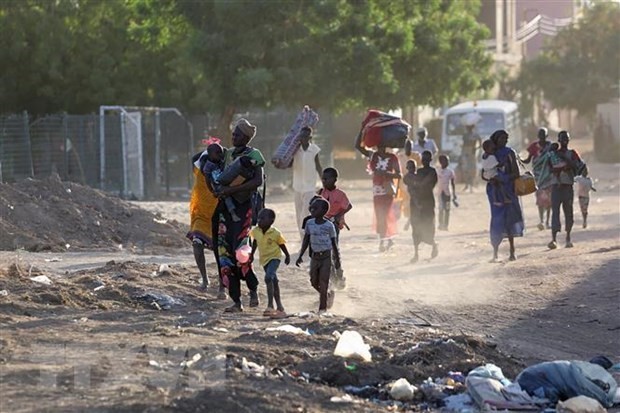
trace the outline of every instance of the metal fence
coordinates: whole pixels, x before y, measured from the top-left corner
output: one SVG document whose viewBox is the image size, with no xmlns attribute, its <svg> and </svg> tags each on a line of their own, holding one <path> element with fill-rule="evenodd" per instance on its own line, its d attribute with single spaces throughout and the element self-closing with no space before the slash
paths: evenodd
<svg viewBox="0 0 620 413">
<path fill-rule="evenodd" d="M 37 117 L 25 113 L 0 116 L 0 182 L 12 182 L 31 177 L 41 179 L 56 173 L 63 179 L 102 189 L 126 198 L 145 199 L 157 199 L 185 194 L 192 185 L 191 156 L 204 148 L 202 140 L 214 132 L 216 125 L 216 118 L 207 114 L 195 115 L 184 115 L 174 109 L 153 108 L 106 107 L 99 114 L 83 115 L 59 114 Z M 298 112 L 284 110 L 266 112 L 256 111 L 236 116 L 244 116 L 257 125 L 257 135 L 252 144 L 262 151 L 267 161 L 266 172 L 269 185 L 289 185 L 292 175 L 290 170 L 276 170 L 269 161 L 273 153 L 288 131 Z M 315 133 L 315 141 L 321 148 L 320 158 L 323 165 L 332 165 L 332 117 L 324 114 Z M 224 137 L 224 145 L 229 141 L 229 137 Z"/>
</svg>

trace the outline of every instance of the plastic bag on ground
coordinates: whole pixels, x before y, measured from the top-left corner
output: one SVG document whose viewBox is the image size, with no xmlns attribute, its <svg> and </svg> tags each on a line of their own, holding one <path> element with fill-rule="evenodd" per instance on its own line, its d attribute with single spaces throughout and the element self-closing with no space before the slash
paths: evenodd
<svg viewBox="0 0 620 413">
<path fill-rule="evenodd" d="M 355 358 L 370 362 L 372 358 L 369 350 L 370 346 L 365 343 L 361 335 L 356 331 L 346 331 L 341 334 L 334 352 L 334 355 L 346 358 Z"/>
<path fill-rule="evenodd" d="M 401 401 L 405 401 L 412 400 L 417 389 L 416 387 L 412 385 L 405 378 L 401 378 L 392 384 L 390 391 L 390 395 L 393 399 Z"/>
<path fill-rule="evenodd" d="M 306 330 L 302 330 L 301 328 L 293 326 L 289 324 L 285 324 L 287 325 L 283 325 L 276 327 L 272 327 L 266 328 L 266 331 L 280 331 L 289 333 L 294 334 L 310 335 L 310 333 Z"/>
<path fill-rule="evenodd" d="M 586 396 L 578 396 L 569 399 L 565 401 L 561 401 L 557 404 L 556 409 L 558 413 L 604 413 L 607 411 L 597 400 L 590 398 Z"/>
</svg>

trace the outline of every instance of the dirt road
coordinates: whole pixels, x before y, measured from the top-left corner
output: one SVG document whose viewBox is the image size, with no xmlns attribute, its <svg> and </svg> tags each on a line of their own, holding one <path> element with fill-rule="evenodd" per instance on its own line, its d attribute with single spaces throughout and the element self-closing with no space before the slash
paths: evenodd
<svg viewBox="0 0 620 413">
<path fill-rule="evenodd" d="M 371 384 L 406 377 L 419 384 L 426 376 L 440 377 L 450 370 L 466 371 L 486 361 L 500 365 L 511 378 L 526 364 L 551 359 L 587 359 L 599 353 L 620 361 L 620 210 L 619 165 L 590 165 L 598 192 L 592 194 L 590 226 L 584 230 L 577 215 L 573 249 L 547 250 L 549 231 L 538 231 L 533 195 L 523 199 L 527 228 L 526 237 L 516 240 L 517 262 L 488 263 L 492 253 L 488 240 L 488 205 L 482 187 L 460 195 L 461 206 L 453 211 L 450 232 L 438 232 L 440 257 L 429 262 L 430 248 L 422 249 L 420 263 L 409 264 L 413 251 L 408 233 L 401 231 L 391 252 L 381 254 L 371 228 L 370 182 L 342 182 L 354 205 L 348 219 L 352 231 L 341 234 L 341 247 L 348 288 L 337 294 L 332 318 L 295 317 L 276 324 L 261 317 L 262 307 L 229 317 L 220 312 L 227 303 L 215 299 L 214 289 L 205 294 L 196 289 L 199 278 L 189 249 L 170 249 L 166 255 L 135 255 L 129 250 L 58 253 L 0 252 L 0 302 L 0 349 L 1 411 L 21 412 L 48 411 L 378 411 L 386 406 L 355 397 L 356 404 L 330 402 L 331 396 L 343 396 L 342 386 Z M 284 305 L 290 314 L 316 309 L 318 300 L 309 286 L 306 263 L 303 268 L 283 267 L 280 275 Z M 371 347 L 373 366 L 352 363 L 353 367 L 330 355 L 337 341 L 331 333 L 347 329 L 359 330 Z M 292 200 L 284 195 L 270 197 L 267 202 L 278 214 L 276 225 L 283 231 L 292 252 L 299 247 Z M 142 203 L 138 204 L 169 219 L 187 222 L 187 202 Z M 161 312 L 138 298 L 148 292 L 166 293 L 183 303 Z M 265 330 L 288 323 L 310 331 L 309 337 Z M 50 287 L 29 280 L 36 275 L 47 275 L 53 283 Z M 171 271 L 158 276 L 159 264 L 168 264 Z M 243 358 L 266 368 L 261 374 L 260 369 L 243 363 Z M 209 258 L 209 275 L 215 281 L 215 266 Z M 502 245 L 501 256 L 507 258 L 507 245 Z"/>
</svg>

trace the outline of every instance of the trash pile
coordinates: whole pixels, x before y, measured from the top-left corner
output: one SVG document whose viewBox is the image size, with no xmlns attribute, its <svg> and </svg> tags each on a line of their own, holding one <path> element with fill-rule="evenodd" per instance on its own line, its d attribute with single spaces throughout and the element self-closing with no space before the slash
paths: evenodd
<svg viewBox="0 0 620 413">
<path fill-rule="evenodd" d="M 175 221 L 168 221 L 159 216 L 135 206 L 130 203 L 96 189 L 70 182 L 64 182 L 57 175 L 43 180 L 28 179 L 10 184 L 0 183 L 0 234 L 0 250 L 11 250 L 23 248 L 29 251 L 70 251 L 82 249 L 99 249 L 116 250 L 125 248 L 150 249 L 154 247 L 180 248 L 188 245 L 185 236 L 188 227 Z"/>
<path fill-rule="evenodd" d="M 564 412 L 604 412 L 606 408 L 620 403 L 620 389 L 617 382 L 620 378 L 620 363 L 614 365 L 605 357 L 599 356 L 589 361 L 554 361 L 541 363 L 522 369 L 513 382 L 505 377 L 501 368 L 492 363 L 486 363 L 465 372 L 449 371 L 441 376 L 417 380 L 412 367 L 393 365 L 391 370 L 385 369 L 390 360 L 373 361 L 373 347 L 366 343 L 364 337 L 356 330 L 347 330 L 341 333 L 334 331 L 332 335 L 337 340 L 332 357 L 328 356 L 316 360 L 299 363 L 296 369 L 270 368 L 250 362 L 244 358 L 236 363 L 237 368 L 250 375 L 264 377 L 289 377 L 299 382 L 324 384 L 340 388 L 344 394 L 330 398 L 332 403 L 361 403 L 364 399 L 378 405 L 394 409 L 440 409 L 444 411 L 465 412 L 493 410 L 541 411 L 551 407 Z M 288 324 L 267 330 L 309 335 L 308 331 Z M 426 347 L 456 343 L 451 339 L 416 344 L 413 351 Z M 399 357 L 399 362 L 403 364 L 407 358 Z M 400 371 L 403 376 L 395 379 Z M 378 369 L 379 374 L 371 372 Z"/>
</svg>

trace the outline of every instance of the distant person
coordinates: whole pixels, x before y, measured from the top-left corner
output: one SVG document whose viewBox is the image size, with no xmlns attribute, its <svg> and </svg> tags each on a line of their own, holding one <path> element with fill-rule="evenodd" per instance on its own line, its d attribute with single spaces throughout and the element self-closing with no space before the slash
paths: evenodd
<svg viewBox="0 0 620 413">
<path fill-rule="evenodd" d="M 440 167 L 436 171 L 438 180 L 439 194 L 439 219 L 438 229 L 447 231 L 449 224 L 451 202 L 454 202 L 455 206 L 458 206 L 455 185 L 455 173 L 449 166 L 450 161 L 448 155 L 439 155 L 439 161 Z"/>
<path fill-rule="evenodd" d="M 320 196 L 329 202 L 330 208 L 324 217 L 333 223 L 336 229 L 337 241 L 339 241 L 340 231 L 347 225 L 345 221 L 345 214 L 349 212 L 353 207 L 345 192 L 335 186 L 338 178 L 338 173 L 337 169 L 329 167 L 323 171 L 322 180 L 323 188 L 317 192 Z M 335 287 L 340 289 L 344 288 L 346 282 L 341 266 L 340 270 L 334 273 L 334 283 Z"/>
<path fill-rule="evenodd" d="M 490 233 L 490 238 L 493 249 L 493 257 L 492 262 L 498 262 L 498 250 L 503 238 L 508 238 L 510 249 L 509 261 L 516 260 L 514 237 L 523 237 L 524 225 L 522 211 L 514 187 L 514 181 L 520 175 L 514 150 L 507 146 L 509 135 L 505 130 L 496 130 L 490 138 L 496 148 L 494 155 L 503 167 L 497 170 L 497 175 L 488 181 L 486 190 L 491 212 Z M 498 203 L 497 200 L 502 198 L 504 193 L 510 202 Z M 501 187 L 502 194 L 497 194 Z"/>
<path fill-rule="evenodd" d="M 213 251 L 213 237 L 212 220 L 218 203 L 218 199 L 208 188 L 205 177 L 202 171 L 204 165 L 207 161 L 207 150 L 195 154 L 192 158 L 192 171 L 194 176 L 194 180 L 189 207 L 190 217 L 190 230 L 186 236 L 192 243 L 193 254 L 202 279 L 200 289 L 205 290 L 209 287 L 209 281 L 206 269 L 205 248 Z M 220 298 L 226 299 L 225 289 L 221 289 Z"/>
<path fill-rule="evenodd" d="M 409 140 L 406 141 L 405 152 L 407 156 L 411 157 L 411 152 L 417 153 L 416 163 L 421 162 L 421 154 L 425 151 L 429 151 L 433 157 L 438 153 L 438 148 L 434 140 L 428 137 L 428 131 L 426 127 L 419 127 L 416 132 L 417 139 L 413 142 Z"/>
<path fill-rule="evenodd" d="M 412 237 L 415 251 L 411 263 L 416 263 L 419 259 L 419 244 L 424 243 L 432 246 L 431 258 L 435 258 L 438 254 L 438 245 L 435 239 L 435 206 L 434 189 L 438 179 L 435 168 L 431 167 L 432 156 L 430 151 L 424 151 L 422 154 L 422 168 L 415 170 L 415 163 L 407 163 L 408 171 L 405 179 L 410 195 L 411 203 L 410 207 L 411 211 L 411 221 Z"/>
<path fill-rule="evenodd" d="M 252 238 L 252 249 L 250 261 L 254 262 L 254 255 L 257 249 L 259 250 L 260 264 L 264 268 L 265 275 L 264 279 L 267 291 L 267 307 L 262 316 L 274 318 L 283 318 L 287 316 L 281 300 L 279 282 L 277 275 L 277 271 L 280 265 L 282 252 L 286 256 L 284 261 L 287 266 L 290 262 L 290 255 L 286 247 L 286 242 L 280 231 L 273 226 L 276 216 L 275 212 L 271 209 L 264 208 L 258 213 L 257 226 L 253 228 L 250 234 Z M 273 305 L 275 299 L 276 308 Z"/>
<path fill-rule="evenodd" d="M 577 185 L 577 194 L 582 215 L 582 227 L 587 229 L 588 208 L 590 199 L 590 191 L 596 192 L 596 190 L 593 186 L 593 180 L 588 176 L 588 172 L 586 167 L 583 171 L 581 175 L 575 178 L 575 182 Z"/>
<path fill-rule="evenodd" d="M 576 176 L 582 173 L 586 167 L 576 150 L 568 148 L 570 137 L 569 133 L 564 130 L 559 132 L 558 137 L 559 148 L 557 151 L 557 161 L 552 158 L 550 162 L 551 163 L 553 184 L 551 196 L 552 206 L 552 216 L 551 221 L 552 239 L 548 246 L 549 249 L 557 249 L 557 233 L 561 231 L 560 208 L 562 208 L 565 220 L 566 241 L 565 248 L 572 248 L 573 244 L 571 238 L 571 233 L 574 221 L 573 214 L 574 191 L 573 186 Z"/>
<path fill-rule="evenodd" d="M 293 158 L 293 185 L 297 225 L 298 230 L 303 240 L 303 232 L 301 228 L 304 217 L 307 215 L 308 207 L 312 198 L 316 193 L 317 174 L 320 179 L 323 170 L 320 163 L 319 156 L 320 148 L 312 142 L 313 132 L 312 127 L 306 126 L 300 130 L 300 140 L 301 144 Z"/>
<path fill-rule="evenodd" d="M 401 179 L 400 164 L 395 154 L 387 152 L 387 148 L 383 146 L 379 146 L 375 152 L 364 148 L 359 141 L 356 145 L 356 149 L 365 156 L 369 158 L 369 169 L 372 174 L 373 203 L 374 207 L 376 231 L 379 237 L 379 251 L 383 252 L 390 249 L 393 245 L 393 238 L 397 233 L 397 217 L 393 207 L 395 198 L 397 195 L 398 185 L 393 181 Z"/>
<path fill-rule="evenodd" d="M 528 164 L 532 161 L 532 168 L 537 185 L 536 198 L 536 203 L 538 210 L 540 220 L 538 226 L 538 230 L 550 229 L 549 221 L 550 217 L 551 201 L 551 185 L 550 174 L 544 173 L 543 169 L 547 167 L 544 162 L 536 162 L 545 152 L 549 150 L 551 143 L 547 140 L 548 136 L 548 129 L 542 126 L 537 133 L 538 140 L 527 147 L 528 157 L 521 162 Z"/>
<path fill-rule="evenodd" d="M 462 177 L 465 183 L 464 191 L 468 189 L 471 193 L 473 190 L 474 183 L 477 173 L 477 166 L 476 153 L 481 144 L 481 137 L 474 131 L 475 125 L 465 125 L 466 131 L 463 136 L 463 142 L 460 159 L 459 160 L 459 165 Z"/>
<path fill-rule="evenodd" d="M 296 266 L 300 266 L 303 261 L 302 257 L 310 245 L 312 252 L 310 266 L 310 280 L 314 289 L 319 292 L 320 299 L 319 306 L 319 314 L 324 312 L 333 305 L 334 296 L 334 292 L 329 289 L 332 261 L 332 253 L 334 265 L 336 269 L 340 269 L 340 257 L 336 237 L 336 231 L 334 226 L 329 220 L 325 219 L 325 215 L 328 211 L 330 207 L 329 202 L 324 199 L 320 198 L 313 201 L 310 208 L 312 218 L 306 222 L 304 239 L 296 262 Z"/>
<path fill-rule="evenodd" d="M 501 170 L 503 173 L 506 169 L 504 164 L 500 164 L 495 154 L 497 149 L 492 140 L 488 139 L 483 142 L 483 152 L 481 166 L 482 167 L 481 174 L 482 179 L 495 185 L 496 189 L 493 194 L 497 197 L 492 201 L 496 205 L 501 205 L 512 202 L 509 196 L 505 191 L 503 186 L 499 180 L 495 179 Z"/>
</svg>

